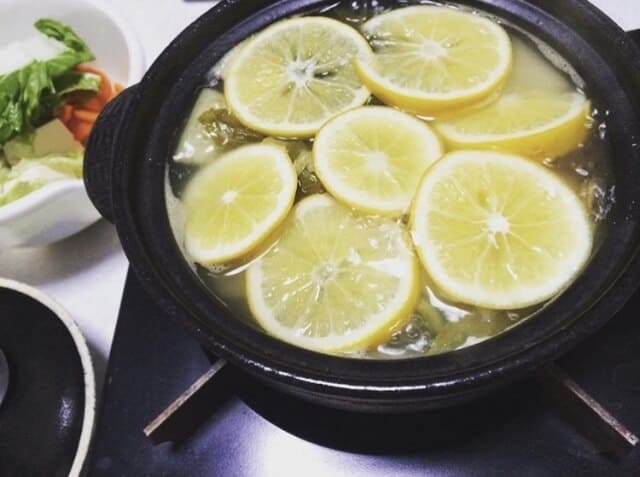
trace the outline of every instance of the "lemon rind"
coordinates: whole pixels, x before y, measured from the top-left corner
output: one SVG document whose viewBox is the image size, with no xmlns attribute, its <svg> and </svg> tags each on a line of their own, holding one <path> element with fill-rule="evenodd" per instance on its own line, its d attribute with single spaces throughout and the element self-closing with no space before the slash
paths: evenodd
<svg viewBox="0 0 640 477">
<path fill-rule="evenodd" d="M 436 121 L 433 126 L 446 142 L 454 143 L 466 147 L 484 144 L 523 139 L 540 134 L 547 133 L 585 117 L 585 127 L 587 123 L 587 118 L 590 111 L 590 103 L 584 95 L 577 93 L 573 93 L 574 99 L 571 101 L 569 110 L 563 115 L 542 126 L 516 133 L 496 134 L 485 134 L 471 135 L 460 133 L 455 125 L 455 120 L 450 123 Z"/>
</svg>

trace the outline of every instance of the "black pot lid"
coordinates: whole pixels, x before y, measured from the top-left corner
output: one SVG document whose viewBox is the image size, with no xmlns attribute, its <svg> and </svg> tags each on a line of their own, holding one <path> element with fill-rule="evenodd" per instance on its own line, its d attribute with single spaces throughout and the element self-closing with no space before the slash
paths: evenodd
<svg viewBox="0 0 640 477">
<path fill-rule="evenodd" d="M 74 477 L 80 474 L 89 446 L 94 424 L 95 402 L 95 380 L 93 367 L 87 344 L 80 330 L 67 311 L 44 294 L 21 283 L 0 279 L 0 346 L 6 357 L 9 369 L 9 383 L 5 399 L 0 405 L 0 475 L 25 477 L 46 475 L 50 477 Z"/>
</svg>

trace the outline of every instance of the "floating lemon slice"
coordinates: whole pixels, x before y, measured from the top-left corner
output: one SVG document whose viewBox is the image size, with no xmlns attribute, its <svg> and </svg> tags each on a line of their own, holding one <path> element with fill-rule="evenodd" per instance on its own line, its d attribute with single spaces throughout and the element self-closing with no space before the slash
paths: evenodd
<svg viewBox="0 0 640 477">
<path fill-rule="evenodd" d="M 516 309 L 543 302 L 565 288 L 583 268 L 592 250 L 592 228 L 583 205 L 578 197 L 564 182 L 543 166 L 522 157 L 492 152 L 461 151 L 448 154 L 429 169 L 420 184 L 411 212 L 411 233 L 419 255 L 431 278 L 450 297 L 461 302 L 493 309 Z"/>
<path fill-rule="evenodd" d="M 256 319 L 265 330 L 284 341 L 304 348 L 325 352 L 351 350 L 377 344 L 389 338 L 393 331 L 408 320 L 417 300 L 419 289 L 419 276 L 417 262 L 406 230 L 398 222 L 383 218 L 360 216 L 324 193 L 307 197 L 296 205 L 277 243 L 263 256 L 247 269 L 247 291 L 249 306 Z"/>
<path fill-rule="evenodd" d="M 314 143 L 313 154 L 315 171 L 325 188 L 337 198 L 352 207 L 370 213 L 393 215 L 400 215 L 407 212 L 421 177 L 429 165 L 439 158 L 443 153 L 439 139 L 426 123 L 412 116 L 388 107 L 367 106 L 344 113 L 327 123 L 319 132 Z"/>
<path fill-rule="evenodd" d="M 559 93 L 555 91 L 530 90 L 519 92 L 515 91 L 503 95 L 496 101 L 484 108 L 462 117 L 446 121 L 437 121 L 434 126 L 443 138 L 449 149 L 494 149 L 540 159 L 559 157 L 575 149 L 586 139 L 589 128 L 590 103 L 582 94 L 575 92 Z"/>
<path fill-rule="evenodd" d="M 373 54 L 366 40 L 354 29 L 338 21 L 323 17 L 305 17 L 280 21 L 257 34 L 235 55 L 226 73 L 225 80 L 225 96 L 229 106 L 240 121 L 249 127 L 269 135 L 289 137 L 306 137 L 314 135 L 321 125 L 336 114 L 361 105 L 369 98 L 370 93 L 362 84 L 355 70 L 354 62 L 357 57 L 367 58 Z"/>
<path fill-rule="evenodd" d="M 186 187 L 184 199 L 186 217 L 185 222 L 185 249 L 196 262 L 208 265 L 225 263 L 248 254 L 274 230 L 286 217 L 293 204 L 297 182 L 296 173 L 285 150 L 275 146 L 259 144 L 241 147 L 220 157 L 197 173 Z"/>
<path fill-rule="evenodd" d="M 479 15 L 453 8 L 432 6 L 415 6 L 395 10 L 375 17 L 363 25 L 363 32 L 373 47 L 374 57 L 358 59 L 357 66 L 361 79 L 372 92 L 386 103 L 423 115 L 436 115 L 446 110 L 461 108 L 482 100 L 497 90 L 505 81 L 509 73 L 512 59 L 511 43 L 508 35 L 498 24 Z"/>
</svg>

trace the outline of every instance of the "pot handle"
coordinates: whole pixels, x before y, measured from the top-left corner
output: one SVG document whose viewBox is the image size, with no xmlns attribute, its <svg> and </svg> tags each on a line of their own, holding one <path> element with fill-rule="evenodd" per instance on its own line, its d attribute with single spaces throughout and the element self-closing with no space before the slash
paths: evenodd
<svg viewBox="0 0 640 477">
<path fill-rule="evenodd" d="M 137 90 L 137 85 L 133 85 L 124 90 L 104 107 L 93 126 L 85 148 L 83 172 L 85 188 L 90 199 L 96 208 L 105 219 L 113 223 L 112 196 L 112 173 L 115 150 L 123 119 L 128 111 L 132 98 Z"/>
</svg>

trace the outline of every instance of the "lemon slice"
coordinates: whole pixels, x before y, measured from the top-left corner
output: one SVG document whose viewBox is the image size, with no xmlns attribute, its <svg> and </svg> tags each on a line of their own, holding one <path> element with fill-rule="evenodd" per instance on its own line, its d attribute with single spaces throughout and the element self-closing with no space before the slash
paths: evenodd
<svg viewBox="0 0 640 477">
<path fill-rule="evenodd" d="M 353 350 L 382 342 L 390 336 L 396 328 L 408 320 L 416 302 L 419 290 L 418 266 L 406 230 L 396 221 L 379 217 L 360 216 L 326 194 L 316 194 L 303 199 L 294 208 L 277 243 L 263 256 L 247 269 L 247 293 L 250 309 L 261 326 L 269 333 L 287 342 L 304 348 L 325 352 Z"/>
<path fill-rule="evenodd" d="M 305 17 L 280 21 L 257 34 L 238 52 L 229 66 L 225 80 L 225 96 L 229 106 L 240 121 L 249 127 L 269 135 L 289 137 L 306 137 L 314 135 L 323 123 L 336 114 L 361 105 L 369 98 L 369 92 L 362 84 L 355 70 L 354 62 L 357 57 L 365 58 L 372 55 L 371 49 L 366 41 L 355 29 L 338 21 L 323 17 Z"/>
<path fill-rule="evenodd" d="M 543 302 L 565 288 L 582 269 L 590 255 L 592 247 L 592 227 L 580 199 L 563 181 L 542 165 L 522 157 L 493 152 L 461 151 L 448 154 L 429 169 L 419 187 L 411 213 L 411 233 L 419 255 L 430 277 L 450 297 L 458 301 L 491 309 L 516 309 Z"/>
<path fill-rule="evenodd" d="M 462 117 L 446 121 L 437 121 L 434 126 L 443 138 L 449 149 L 494 149 L 540 159 L 559 157 L 575 149 L 586 139 L 589 128 L 590 102 L 579 92 L 568 92 L 560 93 L 553 91 L 529 90 L 519 92 L 515 91 L 503 95 L 496 101 L 484 108 Z"/>
<path fill-rule="evenodd" d="M 185 214 L 185 250 L 197 262 L 205 265 L 222 264 L 246 255 L 265 239 L 286 217 L 292 206 L 296 192 L 297 178 L 293 165 L 284 149 L 272 145 L 259 144 L 244 146 L 223 155 L 197 173 L 189 183 L 184 194 Z"/>
<path fill-rule="evenodd" d="M 357 66 L 361 79 L 372 92 L 386 103 L 423 115 L 435 115 L 448 109 L 464 107 L 486 98 L 504 83 L 510 70 L 512 58 L 511 43 L 508 35 L 500 25 L 482 16 L 454 8 L 431 6 L 415 6 L 395 10 L 375 17 L 363 25 L 363 31 L 373 48 L 374 57 L 358 59 Z"/>
<path fill-rule="evenodd" d="M 391 215 L 400 215 L 407 212 L 421 176 L 430 164 L 439 158 L 443 153 L 439 139 L 426 123 L 408 114 L 387 107 L 367 106 L 344 113 L 327 123 L 319 132 L 314 143 L 313 154 L 315 172 L 326 189 L 338 199 L 352 207 L 371 213 Z"/>
</svg>

